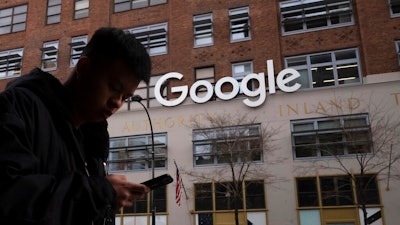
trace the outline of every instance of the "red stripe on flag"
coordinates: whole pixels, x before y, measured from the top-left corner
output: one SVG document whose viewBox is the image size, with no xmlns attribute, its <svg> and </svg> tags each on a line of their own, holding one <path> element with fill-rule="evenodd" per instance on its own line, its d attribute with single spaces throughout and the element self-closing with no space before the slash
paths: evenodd
<svg viewBox="0 0 400 225">
<path fill-rule="evenodd" d="M 178 168 L 177 167 L 176 174 L 176 179 L 177 183 L 176 184 L 176 199 L 175 197 L 176 204 L 180 206 L 181 204 L 181 197 L 182 191 L 181 191 L 183 183 L 182 185 L 182 179 L 179 172 Z"/>
</svg>

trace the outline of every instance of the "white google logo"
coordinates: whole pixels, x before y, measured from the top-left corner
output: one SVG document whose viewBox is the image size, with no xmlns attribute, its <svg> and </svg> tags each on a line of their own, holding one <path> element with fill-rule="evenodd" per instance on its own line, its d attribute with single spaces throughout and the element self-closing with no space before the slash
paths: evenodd
<svg viewBox="0 0 400 225">
<path fill-rule="evenodd" d="M 244 104 L 250 107 L 257 107 L 264 103 L 266 96 L 265 73 L 251 73 L 245 76 L 240 83 L 233 77 L 223 77 L 216 82 L 215 87 L 213 87 L 211 83 L 205 80 L 198 80 L 189 89 L 187 85 L 179 86 L 170 88 L 172 93 L 181 93 L 178 98 L 171 100 L 164 99 L 161 94 L 161 88 L 163 83 L 170 79 L 182 79 L 183 75 L 176 72 L 171 72 L 162 76 L 156 83 L 154 91 L 155 91 L 155 96 L 158 102 L 165 106 L 175 106 L 181 104 L 187 96 L 189 91 L 190 98 L 197 103 L 204 103 L 210 100 L 214 93 L 214 90 L 217 97 L 222 100 L 229 100 L 234 98 L 239 92 L 239 89 L 245 95 L 249 97 L 259 97 L 255 100 L 251 100 L 247 98 L 243 100 Z M 295 92 L 302 86 L 297 82 L 291 85 L 288 84 L 300 76 L 299 72 L 291 68 L 287 68 L 279 72 L 275 81 L 273 62 L 273 60 L 267 60 L 267 72 L 269 93 L 272 94 L 276 93 L 275 83 L 282 92 Z M 254 90 L 250 90 L 247 85 L 250 80 L 257 80 L 259 84 L 258 88 Z M 221 87 L 226 83 L 230 83 L 232 87 L 231 92 L 222 92 Z M 206 92 L 201 98 L 196 94 L 196 90 L 201 86 L 205 88 Z"/>
</svg>

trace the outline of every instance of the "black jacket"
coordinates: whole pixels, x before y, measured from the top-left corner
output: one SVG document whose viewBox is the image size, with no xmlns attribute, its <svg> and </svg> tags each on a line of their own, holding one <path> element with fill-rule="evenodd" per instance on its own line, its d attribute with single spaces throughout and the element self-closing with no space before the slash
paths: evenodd
<svg viewBox="0 0 400 225">
<path fill-rule="evenodd" d="M 30 74 L 21 77 L 10 83 L 4 92 L 0 93 L 0 224 L 29 225 L 33 224 L 48 225 L 88 225 L 93 221 L 102 223 L 103 218 L 109 214 L 110 208 L 114 203 L 115 193 L 110 183 L 105 179 L 103 165 L 108 153 L 108 140 L 102 144 L 91 140 L 98 138 L 97 134 L 92 133 L 91 125 L 85 125 L 85 128 L 79 129 L 74 128 L 67 113 L 70 102 L 65 89 L 59 81 L 51 75 L 35 68 Z M 108 137 L 106 121 L 95 125 L 103 138 Z M 98 146 L 93 145 L 93 149 L 90 148 L 90 143 L 100 144 L 99 153 L 95 153 Z M 88 169 L 92 175 L 88 175 Z"/>
</svg>

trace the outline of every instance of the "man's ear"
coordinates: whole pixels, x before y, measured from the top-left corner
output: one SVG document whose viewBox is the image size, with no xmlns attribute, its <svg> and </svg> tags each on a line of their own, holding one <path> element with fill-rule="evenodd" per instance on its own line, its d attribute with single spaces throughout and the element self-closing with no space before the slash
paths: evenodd
<svg viewBox="0 0 400 225">
<path fill-rule="evenodd" d="M 84 56 L 80 58 L 77 63 L 76 68 L 77 73 L 78 77 L 83 74 L 85 74 L 89 71 L 90 63 L 90 59 L 88 57 Z"/>
</svg>

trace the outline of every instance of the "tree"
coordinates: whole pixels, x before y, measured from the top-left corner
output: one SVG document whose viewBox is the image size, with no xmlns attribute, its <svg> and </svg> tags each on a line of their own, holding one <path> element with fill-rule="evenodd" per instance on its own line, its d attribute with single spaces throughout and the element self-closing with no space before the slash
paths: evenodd
<svg viewBox="0 0 400 225">
<path fill-rule="evenodd" d="M 245 114 L 234 114 L 224 113 L 216 115 L 206 115 L 204 121 L 195 120 L 192 125 L 193 131 L 193 137 L 195 149 L 195 162 L 199 164 L 217 164 L 219 167 L 213 167 L 212 174 L 192 170 L 187 172 L 188 175 L 195 177 L 197 181 L 207 182 L 216 181 L 216 196 L 224 196 L 231 200 L 228 204 L 233 206 L 235 218 L 235 224 L 239 225 L 239 210 L 245 201 L 242 194 L 243 186 L 245 179 L 267 177 L 270 182 L 276 178 L 266 172 L 265 167 L 258 169 L 265 157 L 270 157 L 275 149 L 274 142 L 274 137 L 280 128 L 273 128 L 269 126 L 264 126 L 258 122 L 256 118 Z M 275 159 L 276 164 L 280 159 Z"/>
<path fill-rule="evenodd" d="M 386 191 L 390 190 L 389 183 L 390 179 L 399 179 L 399 171 L 400 151 L 398 147 L 400 130 L 400 119 L 380 104 L 374 104 L 370 101 L 367 105 L 367 107 L 356 112 L 350 112 L 345 115 L 342 111 L 335 114 L 323 115 L 327 118 L 331 118 L 333 122 L 338 118 L 345 118 L 336 127 L 333 125 L 325 130 L 319 130 L 315 134 L 315 144 L 312 145 L 320 155 L 329 156 L 327 160 L 322 160 L 321 157 L 312 159 L 305 165 L 297 166 L 296 169 L 302 168 L 306 171 L 312 171 L 311 168 L 322 170 L 337 170 L 348 176 L 351 183 L 353 184 L 357 201 L 353 200 L 355 205 L 362 211 L 364 225 L 370 224 L 368 218 L 367 205 L 379 200 L 371 198 L 371 188 L 376 187 L 375 182 L 382 179 L 387 179 L 387 184 Z M 368 122 L 363 124 L 360 119 L 360 115 L 366 116 Z"/>
</svg>

